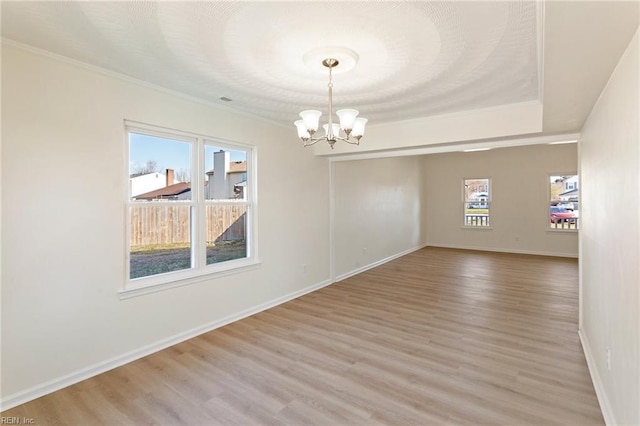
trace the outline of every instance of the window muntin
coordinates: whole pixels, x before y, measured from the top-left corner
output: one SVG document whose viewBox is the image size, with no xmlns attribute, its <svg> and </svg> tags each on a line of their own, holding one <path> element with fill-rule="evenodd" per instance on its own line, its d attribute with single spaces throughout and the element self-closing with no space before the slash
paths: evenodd
<svg viewBox="0 0 640 426">
<path fill-rule="evenodd" d="M 490 178 L 471 178 L 463 180 L 463 225 L 466 227 L 490 227 L 490 211 L 491 197 Z"/>
<path fill-rule="evenodd" d="M 576 174 L 554 174 L 549 176 L 549 207 L 547 220 L 551 229 L 555 230 L 574 231 L 579 230 L 579 211 L 580 207 L 579 186 L 579 176 Z"/>
<path fill-rule="evenodd" d="M 201 275 L 227 271 L 256 263 L 252 242 L 252 221 L 255 195 L 252 183 L 253 147 L 214 140 L 201 136 L 166 130 L 151 126 L 126 123 L 129 149 L 129 185 L 127 205 L 127 277 L 124 291 L 183 280 Z M 222 152 L 217 165 L 220 172 L 216 181 L 214 153 Z"/>
</svg>

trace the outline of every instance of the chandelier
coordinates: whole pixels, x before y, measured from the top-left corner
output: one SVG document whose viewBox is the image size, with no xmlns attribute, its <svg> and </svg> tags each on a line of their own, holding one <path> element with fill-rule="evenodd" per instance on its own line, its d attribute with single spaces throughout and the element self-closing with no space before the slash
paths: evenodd
<svg viewBox="0 0 640 426">
<path fill-rule="evenodd" d="M 322 64 L 329 69 L 328 96 L 329 94 L 328 124 L 324 124 L 323 128 L 325 132 L 324 136 L 314 138 L 313 135 L 317 132 L 319 125 L 319 120 L 322 113 L 317 110 L 306 110 L 299 113 L 302 119 L 294 122 L 297 129 L 298 135 L 303 142 L 305 147 L 313 145 L 320 141 L 326 141 L 332 149 L 338 140 L 355 145 L 359 145 L 360 140 L 364 134 L 365 126 L 368 120 L 365 118 L 357 117 L 359 113 L 356 109 L 342 109 L 335 112 L 339 118 L 339 124 L 332 121 L 333 117 L 332 92 L 333 87 L 332 80 L 332 69 L 339 65 L 339 60 L 332 58 L 322 60 Z M 346 136 L 344 137 L 340 136 L 341 132 Z M 351 136 L 355 139 L 351 141 Z"/>
</svg>

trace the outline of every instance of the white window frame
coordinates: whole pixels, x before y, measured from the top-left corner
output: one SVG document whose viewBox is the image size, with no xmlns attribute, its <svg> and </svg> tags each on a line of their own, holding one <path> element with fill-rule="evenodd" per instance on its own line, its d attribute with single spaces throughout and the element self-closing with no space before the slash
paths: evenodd
<svg viewBox="0 0 640 426">
<path fill-rule="evenodd" d="M 463 177 L 462 182 L 461 188 L 462 206 L 462 229 L 481 230 L 491 230 L 492 228 L 491 214 L 492 204 L 493 187 L 492 182 L 492 178 L 488 176 L 484 177 Z M 486 203 L 488 207 L 487 209 L 489 212 L 487 217 L 488 221 L 488 225 L 467 225 L 466 214 L 466 207 L 467 203 L 465 186 L 467 180 L 487 180 L 487 184 L 488 186 L 487 191 L 488 195 Z"/>
<path fill-rule="evenodd" d="M 153 201 L 154 205 L 187 205 L 191 207 L 191 268 L 187 269 L 130 279 L 130 240 L 131 234 L 130 207 L 140 202 L 131 201 L 128 180 L 125 186 L 126 192 L 124 205 L 125 229 L 125 268 L 124 285 L 119 291 L 120 299 L 191 284 L 252 269 L 259 265 L 257 238 L 257 148 L 253 145 L 223 140 L 213 137 L 126 120 L 124 121 L 124 131 L 126 146 L 126 163 L 125 170 L 129 171 L 129 133 L 136 133 L 191 143 L 191 200 L 177 201 Z M 206 260 L 206 204 L 246 204 L 246 257 L 207 265 Z M 245 200 L 205 200 L 204 187 L 204 178 L 198 180 L 195 176 L 204 175 L 205 161 L 205 144 L 226 149 L 243 151 L 247 152 L 247 177 L 246 196 Z"/>
<path fill-rule="evenodd" d="M 578 233 L 580 229 L 580 218 L 578 217 L 576 229 L 552 228 L 550 226 L 550 211 L 551 193 L 551 189 L 550 178 L 553 176 L 577 176 L 578 178 L 577 188 L 578 192 L 578 201 L 580 204 L 580 175 L 576 172 L 562 172 L 558 173 L 548 173 L 546 177 L 547 184 L 546 189 L 547 198 L 546 205 L 547 203 L 546 216 L 546 224 L 547 232 L 557 233 Z M 576 188 L 571 189 L 566 190 L 572 190 Z"/>
</svg>

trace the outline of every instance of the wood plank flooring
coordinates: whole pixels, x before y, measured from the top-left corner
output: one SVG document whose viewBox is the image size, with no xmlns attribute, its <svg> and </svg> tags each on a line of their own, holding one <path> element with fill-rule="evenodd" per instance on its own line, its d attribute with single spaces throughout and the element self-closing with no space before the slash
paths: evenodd
<svg viewBox="0 0 640 426">
<path fill-rule="evenodd" d="M 274 308 L 203 335 L 3 413 L 7 416 L 32 417 L 38 425 L 148 424 L 171 425 L 481 425 L 604 425 L 577 334 L 577 260 L 572 259 L 427 248 Z"/>
</svg>

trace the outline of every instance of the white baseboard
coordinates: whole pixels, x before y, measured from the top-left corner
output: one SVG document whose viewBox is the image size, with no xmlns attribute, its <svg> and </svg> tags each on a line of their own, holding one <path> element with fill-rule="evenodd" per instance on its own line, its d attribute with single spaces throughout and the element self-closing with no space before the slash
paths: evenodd
<svg viewBox="0 0 640 426">
<path fill-rule="evenodd" d="M 271 308 L 331 284 L 332 280 L 326 280 L 289 294 L 201 326 L 181 333 L 135 350 L 98 363 L 78 371 L 38 385 L 9 396 L 0 400 L 0 411 L 4 411 L 92 377 L 159 351 L 207 332 Z"/>
<path fill-rule="evenodd" d="M 447 248 L 456 249 L 467 250 L 484 251 L 505 253 L 522 254 L 532 255 L 547 256 L 559 257 L 578 258 L 578 253 L 564 253 L 552 252 L 540 251 L 526 250 L 506 248 L 484 247 L 474 247 L 454 245 L 442 244 L 435 244 L 427 243 L 426 246 L 431 247 Z"/>
<path fill-rule="evenodd" d="M 381 265 L 390 261 L 426 247 L 426 245 L 419 245 L 421 246 L 414 247 L 397 254 L 388 257 L 364 266 L 351 271 L 344 274 L 338 275 L 335 279 L 336 282 L 341 281 L 355 275 L 359 274 L 363 272 Z"/>
<path fill-rule="evenodd" d="M 580 328 L 578 332 L 587 364 L 597 397 L 606 425 L 617 425 L 614 414 L 602 382 L 586 335 Z"/>
</svg>

